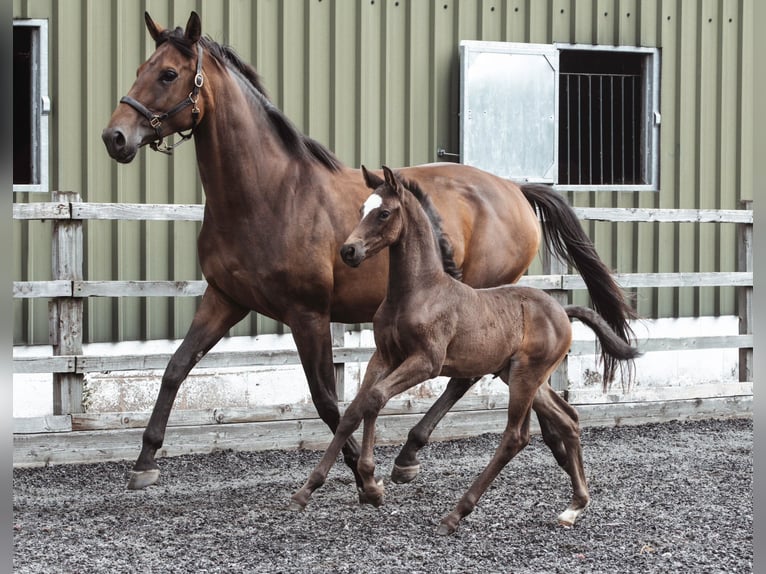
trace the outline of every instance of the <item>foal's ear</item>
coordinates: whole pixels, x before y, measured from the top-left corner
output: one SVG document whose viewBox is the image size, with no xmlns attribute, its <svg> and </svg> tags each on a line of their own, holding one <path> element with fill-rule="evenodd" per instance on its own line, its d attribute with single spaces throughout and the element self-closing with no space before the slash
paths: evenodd
<svg viewBox="0 0 766 574">
<path fill-rule="evenodd" d="M 194 11 L 192 11 L 186 25 L 185 36 L 187 40 L 191 43 L 196 43 L 200 39 L 201 33 L 201 23 L 199 15 Z"/>
<path fill-rule="evenodd" d="M 390 168 L 384 165 L 382 167 L 384 174 L 385 179 L 385 183 L 393 190 L 398 194 L 400 194 L 400 183 Z"/>
<path fill-rule="evenodd" d="M 145 13 L 145 21 L 147 29 L 150 35 L 156 43 L 159 41 L 160 36 L 164 30 L 164 28 L 153 21 L 147 10 Z"/>
<path fill-rule="evenodd" d="M 367 187 L 371 189 L 376 189 L 381 186 L 385 181 L 375 174 L 368 171 L 364 165 L 362 165 L 361 168 L 365 182 Z"/>
</svg>

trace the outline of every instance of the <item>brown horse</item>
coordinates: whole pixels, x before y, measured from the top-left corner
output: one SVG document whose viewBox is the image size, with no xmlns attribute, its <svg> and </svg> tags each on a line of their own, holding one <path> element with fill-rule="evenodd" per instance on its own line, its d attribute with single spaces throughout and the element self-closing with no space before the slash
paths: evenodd
<svg viewBox="0 0 766 574">
<path fill-rule="evenodd" d="M 491 461 L 454 509 L 442 519 L 438 534 L 454 533 L 460 520 L 474 510 L 477 501 L 506 464 L 529 443 L 530 410 L 541 412 L 560 442 L 559 461 L 571 478 L 574 493 L 570 505 L 558 518 L 559 522 L 570 527 L 589 502 L 576 415 L 571 417 L 571 408 L 551 389 L 547 378 L 567 354 L 571 343 L 570 317 L 576 317 L 595 330 L 604 352 L 616 360 L 632 360 L 638 351 L 620 339 L 605 321 L 590 309 L 572 306 L 564 308 L 544 291 L 527 287 L 507 286 L 476 290 L 445 273 L 433 225 L 438 226 L 428 198 L 411 179 L 405 188 L 403 181 L 384 166 L 385 181 L 365 171 L 366 184 L 375 190 L 363 205 L 362 219 L 341 249 L 342 260 L 354 268 L 383 249 L 389 247 L 389 267 L 387 295 L 373 318 L 376 349 L 371 359 L 361 387 L 341 419 L 332 442 L 303 487 L 292 497 L 291 508 L 304 509 L 313 491 L 323 484 L 340 450 L 357 427 L 364 421 L 362 451 L 356 468 L 361 477 L 360 502 L 379 506 L 383 501 L 383 484 L 375 480 L 373 450 L 377 415 L 390 398 L 427 379 L 440 375 L 471 378 L 494 373 L 509 386 L 508 420 L 501 443 Z"/>
<path fill-rule="evenodd" d="M 111 158 L 128 164 L 143 145 L 169 153 L 168 146 L 160 147 L 164 138 L 175 133 L 194 140 L 200 177 L 206 196 L 203 222 L 198 240 L 199 263 L 208 285 L 188 332 L 167 366 L 128 487 L 140 489 L 156 481 L 160 473 L 154 456 L 163 443 L 167 423 L 179 386 L 197 362 L 251 309 L 290 326 L 318 414 L 334 432 L 339 420 L 330 331 L 330 322 L 361 323 L 370 321 L 385 294 L 388 260 L 385 252 L 367 262 L 363 270 L 353 269 L 342 263 L 337 251 L 358 219 L 358 210 L 368 193 L 359 170 L 346 168 L 328 149 L 301 133 L 267 97 L 257 72 L 228 48 L 202 36 L 199 16 L 192 12 L 185 29 L 164 29 L 145 14 L 146 25 L 157 49 L 138 69 L 136 81 L 115 110 L 102 136 Z M 521 186 L 470 167 L 457 164 L 434 164 L 403 169 L 404 176 L 416 179 L 430 195 L 441 217 L 464 282 L 477 288 L 516 282 L 534 259 L 542 237 L 535 209 L 541 213 L 543 234 L 556 253 L 579 269 L 588 286 L 595 309 L 628 341 L 631 334 L 627 321 L 634 314 L 567 203 L 549 187 L 536 185 Z M 399 461 L 406 472 L 402 480 L 412 479 L 417 470 L 416 454 L 442 415 L 472 384 L 472 380 L 453 380 L 434 409 L 414 431 Z M 351 439 L 344 449 L 346 462 L 356 472 L 359 445 Z M 607 374 L 614 364 L 604 363 Z"/>
</svg>

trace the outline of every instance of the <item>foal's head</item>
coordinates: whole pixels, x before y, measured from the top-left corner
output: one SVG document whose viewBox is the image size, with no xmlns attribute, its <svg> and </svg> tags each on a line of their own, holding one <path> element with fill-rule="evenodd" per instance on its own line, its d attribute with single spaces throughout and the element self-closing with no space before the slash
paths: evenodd
<svg viewBox="0 0 766 574">
<path fill-rule="evenodd" d="M 398 239 L 402 229 L 402 202 L 405 191 L 401 183 L 387 166 L 383 167 L 385 180 L 369 172 L 362 165 L 362 170 L 366 184 L 373 191 L 361 208 L 361 220 L 351 233 L 342 247 L 340 253 L 345 263 L 352 267 L 357 267 L 367 258 L 372 256 Z"/>
<path fill-rule="evenodd" d="M 455 261 L 451 243 L 442 229 L 441 219 L 430 199 L 416 182 L 404 180 L 387 167 L 383 166 L 384 179 L 361 167 L 366 184 L 373 191 L 361 208 L 362 219 L 341 248 L 341 255 L 345 263 L 355 268 L 365 259 L 397 241 L 403 231 L 404 203 L 410 199 L 416 199 L 426 214 L 441 258 L 444 271 L 457 279 L 461 279 L 462 274 Z"/>
</svg>

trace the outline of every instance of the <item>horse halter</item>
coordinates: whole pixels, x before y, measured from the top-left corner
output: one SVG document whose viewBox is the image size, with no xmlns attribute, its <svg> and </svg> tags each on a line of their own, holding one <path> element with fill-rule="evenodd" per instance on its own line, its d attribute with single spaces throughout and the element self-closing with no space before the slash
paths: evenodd
<svg viewBox="0 0 766 574">
<path fill-rule="evenodd" d="M 193 87 L 189 95 L 170 110 L 161 114 L 154 113 L 141 103 L 130 96 L 124 96 L 120 99 L 120 103 L 128 104 L 146 118 L 157 134 L 157 138 L 149 144 L 151 149 L 170 155 L 175 147 L 188 140 L 192 137 L 198 121 L 200 111 L 197 105 L 200 90 L 204 82 L 202 71 L 203 49 L 198 42 L 198 57 Z M 189 105 L 193 106 L 191 111 L 192 117 L 192 128 L 185 134 L 179 130 L 174 132 L 181 136 L 180 140 L 173 145 L 163 144 L 164 136 L 162 136 L 162 122 L 183 110 Z"/>
</svg>

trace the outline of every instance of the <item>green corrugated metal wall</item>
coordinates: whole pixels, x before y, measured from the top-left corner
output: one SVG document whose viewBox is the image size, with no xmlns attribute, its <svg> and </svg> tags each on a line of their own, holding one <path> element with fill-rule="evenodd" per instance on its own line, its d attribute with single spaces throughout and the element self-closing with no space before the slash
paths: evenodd
<svg viewBox="0 0 766 574">
<path fill-rule="evenodd" d="M 737 209 L 739 200 L 752 197 L 752 136 L 753 0 L 282 0 L 66 0 L 13 0 L 13 17 L 49 19 L 51 122 L 51 189 L 76 191 L 91 202 L 203 203 L 192 145 L 182 147 L 170 158 L 144 150 L 130 166 L 119 165 L 108 158 L 99 135 L 119 97 L 129 90 L 138 65 L 154 50 L 143 26 L 143 10 L 165 25 L 184 25 L 191 9 L 201 13 L 204 34 L 231 45 L 260 71 L 272 98 L 302 130 L 331 147 L 349 165 L 406 165 L 436 160 L 437 148 L 458 151 L 458 41 L 465 39 L 544 43 L 640 45 L 661 48 L 661 192 L 570 192 L 570 201 L 581 206 Z M 586 227 L 606 262 L 620 272 L 732 271 L 736 262 L 734 226 L 719 225 L 587 223 Z M 195 247 L 196 223 L 89 222 L 86 227 L 86 279 L 200 279 Z M 86 341 L 108 341 L 183 337 L 197 303 L 189 298 L 91 299 L 86 306 Z M 728 315 L 736 313 L 733 288 L 638 290 L 639 311 L 646 316 Z M 42 280 L 50 278 L 50 226 L 42 223 L 14 223 L 15 280 Z M 16 301 L 15 343 L 47 343 L 47 301 Z M 278 330 L 271 321 L 252 316 L 234 329 L 234 335 Z M 16 194 L 15 202 L 48 200 L 47 194 Z"/>
</svg>

